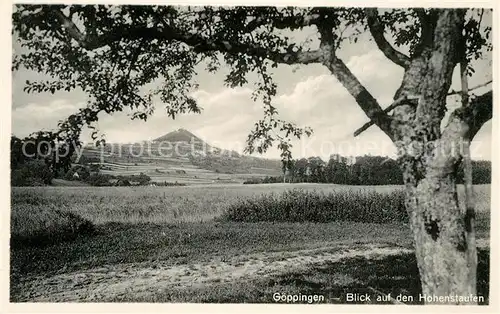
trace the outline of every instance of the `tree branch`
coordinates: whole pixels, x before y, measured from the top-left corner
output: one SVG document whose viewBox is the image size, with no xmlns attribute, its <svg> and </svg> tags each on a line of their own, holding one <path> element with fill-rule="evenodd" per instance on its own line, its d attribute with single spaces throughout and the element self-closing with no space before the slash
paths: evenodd
<svg viewBox="0 0 500 314">
<path fill-rule="evenodd" d="M 145 39 L 150 40 L 154 39 L 163 40 L 174 40 L 182 42 L 192 47 L 199 52 L 210 51 L 217 51 L 237 54 L 242 53 L 253 56 L 258 56 L 269 59 L 278 63 L 291 64 L 301 63 L 306 64 L 320 62 L 323 54 L 319 50 L 309 51 L 283 52 L 275 51 L 256 45 L 245 43 L 237 43 L 219 39 L 214 40 L 195 34 L 183 32 L 168 25 L 153 27 L 141 27 L 131 26 L 127 28 L 116 29 L 103 35 L 97 36 L 88 36 L 79 30 L 72 20 L 66 16 L 58 9 L 54 9 L 53 11 L 64 29 L 82 47 L 88 50 L 94 50 L 108 45 L 109 43 L 125 39 L 130 40 Z"/>
<path fill-rule="evenodd" d="M 472 138 L 484 123 L 491 119 L 492 115 L 492 101 L 487 101 L 491 95 L 487 96 L 492 92 L 489 92 L 479 97 L 472 101 L 470 106 L 474 106 L 470 112 L 464 112 L 459 115 L 469 115 L 472 117 L 469 122 L 471 124 L 473 133 Z M 419 98 L 409 98 L 404 96 L 393 102 L 393 103 L 383 110 L 384 113 L 388 113 L 397 107 L 403 105 L 417 105 L 413 102 Z M 354 137 L 358 136 L 367 129 L 374 124 L 376 124 L 371 120 L 358 129 L 354 133 Z M 492 82 L 490 81 L 488 82 L 474 87 L 468 90 L 470 91 L 487 85 Z M 448 95 L 460 94 L 461 90 L 456 92 L 450 93 Z M 457 115 L 462 108 L 457 110 Z"/>
<path fill-rule="evenodd" d="M 403 105 L 411 105 L 415 106 L 419 103 L 415 102 L 420 98 L 416 97 L 415 98 L 411 97 L 408 97 L 405 95 L 394 101 L 393 103 L 383 110 L 383 112 L 387 114 L 388 113 L 397 107 Z M 354 132 L 354 137 L 358 136 L 359 135 L 375 123 L 371 119 L 370 121 L 366 123 L 361 127 Z"/>
<path fill-rule="evenodd" d="M 485 86 L 493 82 L 490 80 L 482 84 L 480 84 L 468 89 L 469 92 L 474 90 Z M 461 90 L 457 91 L 452 90 L 446 95 L 448 96 L 460 94 L 464 93 Z"/>
<path fill-rule="evenodd" d="M 82 33 L 78 27 L 74 24 L 70 17 L 68 17 L 59 9 L 57 7 L 50 11 L 53 13 L 62 26 L 70 36 L 70 37 L 74 39 L 80 44 L 86 44 L 87 40 L 86 35 Z"/>
<path fill-rule="evenodd" d="M 465 116 L 464 119 L 469 126 L 469 138 L 471 141 L 483 125 L 493 117 L 493 111 L 492 90 L 486 93 L 473 99 L 469 100 L 469 105 L 466 109 L 464 113 Z"/>
<path fill-rule="evenodd" d="M 384 25 L 379 21 L 378 16 L 378 12 L 376 8 L 366 8 L 365 11 L 370 32 L 374 39 L 378 47 L 384 54 L 388 59 L 392 61 L 396 64 L 402 66 L 400 67 L 406 68 L 409 64 L 409 57 L 402 53 L 398 51 L 393 47 L 390 44 L 384 37 Z"/>
<path fill-rule="evenodd" d="M 484 94 L 471 99 L 468 106 L 457 108 L 451 115 L 448 124 L 443 132 L 443 138 L 446 133 L 459 133 L 460 137 L 472 140 L 483 125 L 493 117 L 493 113 L 492 90 Z"/>
<path fill-rule="evenodd" d="M 439 173 L 445 174 L 454 171 L 457 164 L 463 156 L 464 142 L 471 141 L 483 125 L 492 118 L 493 107 L 492 102 L 492 91 L 489 92 L 470 100 L 469 106 L 456 109 L 451 115 L 447 124 L 442 133 L 442 136 L 436 144 L 433 157 L 429 164 L 431 168 L 440 169 Z"/>
<path fill-rule="evenodd" d="M 413 8 L 413 10 L 417 15 L 421 23 L 423 27 L 424 25 L 427 20 L 427 15 L 424 8 Z"/>
<path fill-rule="evenodd" d="M 429 13 L 426 13 L 424 8 L 415 8 L 413 9 L 417 16 L 419 20 L 420 24 L 421 32 L 418 44 L 416 46 L 414 52 L 415 55 L 420 55 L 426 46 L 432 45 L 433 39 L 433 35 L 437 20 L 437 11 L 432 9 L 431 9 Z"/>
<path fill-rule="evenodd" d="M 391 119 L 382 109 L 377 101 L 366 89 L 349 69 L 342 60 L 333 55 L 330 62 L 326 63 L 327 66 L 339 81 L 355 99 L 358 104 L 373 124 L 375 124 L 392 139 L 392 134 L 390 128 Z"/>
</svg>

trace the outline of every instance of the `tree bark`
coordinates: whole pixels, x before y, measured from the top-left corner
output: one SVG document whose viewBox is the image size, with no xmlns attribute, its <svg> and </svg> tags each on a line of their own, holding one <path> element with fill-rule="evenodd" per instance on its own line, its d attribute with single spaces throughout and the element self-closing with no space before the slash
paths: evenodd
<svg viewBox="0 0 500 314">
<path fill-rule="evenodd" d="M 419 55 L 413 57 L 405 71 L 402 84 L 393 99 L 403 96 L 420 96 L 418 106 L 402 106 L 394 109 L 392 126 L 400 164 L 402 168 L 406 187 L 406 206 L 414 239 L 415 252 L 417 260 L 425 303 L 452 304 L 476 304 L 476 276 L 477 260 L 471 257 L 476 255 L 473 231 L 473 223 L 464 207 L 459 205 L 457 193 L 456 178 L 457 170 L 463 155 L 463 142 L 470 130 L 466 123 L 459 124 L 449 123 L 448 128 L 442 131 L 441 125 L 446 109 L 446 99 L 451 83 L 453 70 L 457 64 L 463 21 L 463 10 L 440 10 L 433 23 L 436 27 L 427 29 L 433 35 L 423 34 L 431 39 L 424 42 Z"/>
<path fill-rule="evenodd" d="M 444 167 L 434 169 L 427 169 L 427 175 L 415 186 L 409 184 L 406 188 L 406 207 L 410 217 L 410 224 L 414 238 L 415 250 L 422 287 L 422 293 L 426 298 L 424 303 L 455 304 L 474 304 L 473 300 L 458 300 L 457 297 L 469 298 L 476 295 L 476 285 L 475 270 L 477 265 L 470 263 L 469 256 L 470 251 L 475 252 L 475 246 L 467 243 L 468 236 L 466 211 L 458 205 L 455 171 L 446 173 Z M 405 178 L 415 178 L 415 173 L 408 167 L 404 174 Z M 434 297 L 454 297 L 443 300 L 434 300 Z"/>
</svg>

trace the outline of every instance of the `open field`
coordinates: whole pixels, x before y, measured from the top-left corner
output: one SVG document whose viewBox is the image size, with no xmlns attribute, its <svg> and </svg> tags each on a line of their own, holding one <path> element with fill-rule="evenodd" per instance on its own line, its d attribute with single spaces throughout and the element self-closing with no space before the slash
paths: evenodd
<svg viewBox="0 0 500 314">
<path fill-rule="evenodd" d="M 398 293 L 418 295 L 418 272 L 412 252 L 412 242 L 409 227 L 401 223 L 376 223 L 338 222 L 321 223 L 261 222 L 250 223 L 217 220 L 227 207 L 239 199 L 248 199 L 267 192 L 279 193 L 298 187 L 307 191 L 376 191 L 388 194 L 401 187 L 394 186 L 367 187 L 312 184 L 291 185 L 286 184 L 244 186 L 224 185 L 174 187 L 62 187 L 12 188 L 12 218 L 19 214 L 54 209 L 71 212 L 91 221 L 96 227 L 95 233 L 43 246 L 17 245 L 11 248 L 11 301 L 57 301 L 206 302 L 273 302 L 272 293 L 315 293 L 325 295 L 329 303 L 344 303 L 345 292 Z M 482 249 L 480 255 L 479 290 L 481 295 L 488 295 L 489 185 L 475 186 L 478 215 L 478 244 Z"/>
<path fill-rule="evenodd" d="M 374 191 L 382 193 L 390 193 L 396 189 L 402 189 L 398 186 L 351 186 L 328 184 L 316 184 L 307 183 L 303 184 L 217 185 L 178 186 L 172 187 L 26 187 L 12 189 L 12 209 L 14 214 L 18 208 L 36 212 L 40 208 L 50 208 L 71 211 L 97 224 L 109 222 L 138 223 L 148 222 L 155 223 L 193 222 L 208 221 L 221 215 L 228 205 L 233 203 L 238 199 L 244 199 L 265 193 L 273 192 L 278 193 L 299 188 L 306 191 L 316 191 L 328 193 L 334 191 Z M 490 205 L 490 185 L 475 185 L 476 212 L 488 212 Z M 459 199 L 463 200 L 463 187 L 459 186 Z"/>
</svg>

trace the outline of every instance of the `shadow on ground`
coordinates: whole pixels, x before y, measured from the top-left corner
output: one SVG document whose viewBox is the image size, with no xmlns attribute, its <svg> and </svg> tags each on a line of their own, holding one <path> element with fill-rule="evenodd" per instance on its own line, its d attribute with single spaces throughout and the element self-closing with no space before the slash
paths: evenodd
<svg viewBox="0 0 500 314">
<path fill-rule="evenodd" d="M 383 304 L 394 303 L 387 300 L 377 300 L 377 296 L 385 296 L 390 293 L 393 298 L 399 295 L 406 296 L 407 300 L 400 300 L 407 304 L 424 304 L 419 298 L 421 291 L 418 270 L 414 253 L 407 253 L 378 259 L 359 257 L 345 259 L 339 262 L 327 263 L 299 272 L 290 272 L 282 275 L 237 282 L 219 283 L 197 288 L 170 289 L 138 298 L 130 295 L 124 299 L 108 301 L 151 302 L 185 302 L 230 303 L 276 303 L 272 296 L 293 295 L 322 295 L 325 299 L 321 302 L 307 302 L 306 299 L 295 303 L 327 303 L 350 304 Z M 480 250 L 478 254 L 479 261 L 478 270 L 478 296 L 483 296 L 485 301 L 479 303 L 486 306 L 489 301 L 489 250 Z M 348 292 L 360 295 L 369 294 L 370 302 L 358 300 L 348 302 L 347 297 Z"/>
<path fill-rule="evenodd" d="M 393 297 L 400 295 L 408 297 L 403 303 L 412 304 L 424 304 L 419 298 L 421 287 L 415 255 L 411 253 L 393 256 L 389 256 L 381 259 L 369 259 L 362 257 L 352 258 L 333 263 L 328 263 L 311 269 L 306 273 L 293 273 L 271 279 L 270 285 L 286 287 L 291 286 L 298 287 L 301 294 L 323 294 L 329 303 L 351 303 L 355 304 L 370 303 L 391 303 L 380 297 L 389 294 Z M 484 296 L 484 301 L 479 304 L 488 304 L 489 296 L 489 251 L 480 250 L 478 254 L 478 296 Z M 364 302 L 360 300 L 348 302 L 347 297 L 348 293 L 362 295 L 366 294 L 370 295 L 371 302 Z"/>
</svg>

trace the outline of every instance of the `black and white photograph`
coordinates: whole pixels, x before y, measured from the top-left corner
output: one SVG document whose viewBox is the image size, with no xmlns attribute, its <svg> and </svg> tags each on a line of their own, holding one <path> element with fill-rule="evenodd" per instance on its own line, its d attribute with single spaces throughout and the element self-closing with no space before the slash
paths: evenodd
<svg viewBox="0 0 500 314">
<path fill-rule="evenodd" d="M 361 305 L 384 306 L 465 305 L 486 309 L 498 303 L 490 289 L 494 278 L 490 272 L 490 240 L 494 231 L 494 170 L 498 103 L 493 105 L 495 69 L 496 2 L 448 7 L 435 1 L 435 6 L 394 5 L 357 6 L 333 2 L 321 5 L 261 4 L 203 5 L 158 3 L 12 3 L 10 17 L 12 40 L 10 114 L 10 129 L 1 134 L 7 146 L 1 163 L 10 164 L 9 182 L 4 193 L 10 196 L 7 245 L 9 303 L 59 303 L 252 304 L 309 306 L 312 310 L 319 305 Z"/>
</svg>

